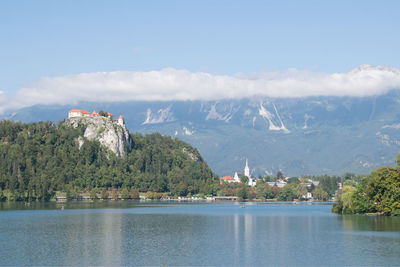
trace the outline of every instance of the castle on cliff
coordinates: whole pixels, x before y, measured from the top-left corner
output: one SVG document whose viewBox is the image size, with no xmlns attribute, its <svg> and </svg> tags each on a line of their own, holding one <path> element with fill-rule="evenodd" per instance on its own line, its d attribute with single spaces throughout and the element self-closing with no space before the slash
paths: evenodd
<svg viewBox="0 0 400 267">
<path fill-rule="evenodd" d="M 71 109 L 68 113 L 68 118 L 79 117 L 93 117 L 91 118 L 98 117 L 107 117 L 111 119 L 114 123 L 119 125 L 123 127 L 125 127 L 125 122 L 123 117 L 121 114 L 117 120 L 113 120 L 113 114 L 112 114 L 108 112 L 99 112 L 102 114 L 100 114 L 95 111 L 94 111 L 91 113 L 85 110 L 75 109 Z"/>
</svg>

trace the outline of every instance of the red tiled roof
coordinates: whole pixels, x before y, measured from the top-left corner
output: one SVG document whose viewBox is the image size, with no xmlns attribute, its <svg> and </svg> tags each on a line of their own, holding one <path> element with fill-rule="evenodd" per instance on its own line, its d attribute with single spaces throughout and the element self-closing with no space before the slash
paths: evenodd
<svg viewBox="0 0 400 267">
<path fill-rule="evenodd" d="M 220 180 L 233 180 L 235 179 L 230 176 L 224 176 L 226 177 L 221 177 Z"/>
<path fill-rule="evenodd" d="M 121 115 L 120 114 L 119 119 L 123 119 L 123 116 Z"/>
<path fill-rule="evenodd" d="M 69 112 L 69 113 L 74 112 L 76 112 L 86 114 L 90 114 L 90 113 L 84 110 L 75 109 L 71 109 Z"/>
</svg>

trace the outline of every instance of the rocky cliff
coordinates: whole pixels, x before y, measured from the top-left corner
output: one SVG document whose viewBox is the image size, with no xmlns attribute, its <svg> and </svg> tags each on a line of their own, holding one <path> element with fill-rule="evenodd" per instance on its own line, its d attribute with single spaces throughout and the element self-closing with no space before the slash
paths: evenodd
<svg viewBox="0 0 400 267">
<path fill-rule="evenodd" d="M 76 128 L 80 125 L 86 126 L 84 136 L 79 138 L 78 137 L 79 145 L 81 147 L 85 139 L 83 137 L 84 137 L 89 140 L 97 139 L 102 145 L 106 147 L 118 156 L 121 157 L 125 156 L 127 152 L 131 150 L 132 146 L 132 141 L 129 135 L 129 133 L 124 124 L 120 124 L 114 123 L 111 119 L 107 117 L 98 116 L 96 117 L 74 117 L 66 119 L 66 123 Z"/>
</svg>

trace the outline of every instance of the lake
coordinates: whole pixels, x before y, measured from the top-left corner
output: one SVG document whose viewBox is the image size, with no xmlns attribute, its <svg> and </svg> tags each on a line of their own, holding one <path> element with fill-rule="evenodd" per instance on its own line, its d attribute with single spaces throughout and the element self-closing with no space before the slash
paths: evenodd
<svg viewBox="0 0 400 267">
<path fill-rule="evenodd" d="M 0 203 L 0 265 L 67 265 L 71 266 L 84 265 L 134 265 L 169 266 L 173 265 L 196 266 L 215 266 L 318 265 L 340 266 L 347 265 L 368 265 L 372 266 L 393 265 L 400 265 L 400 218 L 375 216 L 343 216 L 330 213 L 331 203 L 301 203 L 297 205 L 275 202 L 252 202 L 189 203 L 116 201 L 104 202 L 35 203 L 27 207 L 22 203 Z"/>
</svg>

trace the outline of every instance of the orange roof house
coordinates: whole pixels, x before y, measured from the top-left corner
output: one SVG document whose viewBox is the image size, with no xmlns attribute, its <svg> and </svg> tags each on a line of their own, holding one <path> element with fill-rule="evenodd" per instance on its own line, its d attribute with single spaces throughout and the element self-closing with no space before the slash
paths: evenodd
<svg viewBox="0 0 400 267">
<path fill-rule="evenodd" d="M 235 179 L 230 176 L 225 176 L 220 178 L 219 178 L 221 183 L 225 182 L 232 183 L 230 182 L 235 182 Z"/>
</svg>

